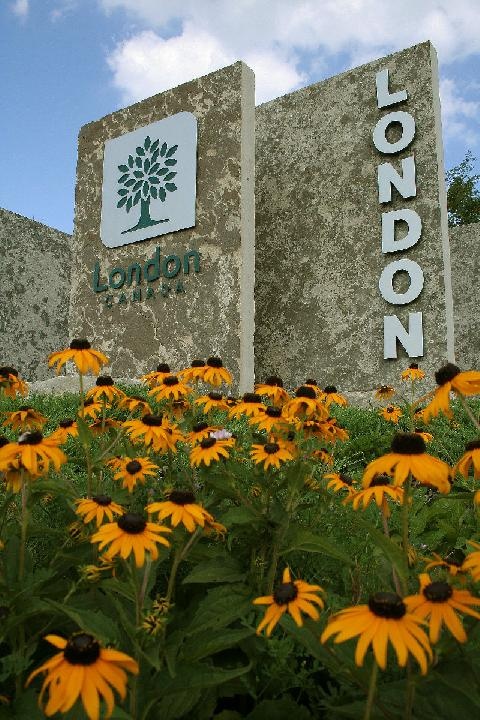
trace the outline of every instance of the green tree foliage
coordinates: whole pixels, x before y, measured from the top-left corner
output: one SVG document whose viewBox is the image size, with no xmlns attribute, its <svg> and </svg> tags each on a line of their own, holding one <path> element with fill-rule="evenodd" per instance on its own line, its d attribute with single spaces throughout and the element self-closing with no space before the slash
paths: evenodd
<svg viewBox="0 0 480 720">
<path fill-rule="evenodd" d="M 480 193 L 478 188 L 479 174 L 474 174 L 474 164 L 476 159 L 469 150 L 463 161 L 458 165 L 446 172 L 448 220 L 449 226 L 454 226 L 471 223 L 480 222 Z"/>
</svg>

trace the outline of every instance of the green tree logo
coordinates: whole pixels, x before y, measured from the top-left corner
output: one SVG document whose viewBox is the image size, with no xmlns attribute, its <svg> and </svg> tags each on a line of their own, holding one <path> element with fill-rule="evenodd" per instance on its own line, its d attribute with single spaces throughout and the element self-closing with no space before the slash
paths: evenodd
<svg viewBox="0 0 480 720">
<path fill-rule="evenodd" d="M 140 217 L 136 225 L 122 232 L 123 234 L 170 221 L 166 218 L 157 220 L 150 217 L 150 204 L 152 199 L 159 199 L 164 203 L 168 192 L 173 192 L 178 189 L 173 180 L 177 174 L 172 168 L 177 164 L 177 160 L 173 157 L 179 145 L 174 145 L 169 148 L 165 141 L 160 148 L 159 138 L 152 143 L 148 135 L 144 141 L 143 146 L 136 147 L 136 156 L 129 155 L 127 163 L 117 166 L 122 175 L 117 179 L 121 189 L 117 191 L 120 198 L 117 204 L 117 208 L 125 208 L 127 213 L 140 202 Z"/>
</svg>

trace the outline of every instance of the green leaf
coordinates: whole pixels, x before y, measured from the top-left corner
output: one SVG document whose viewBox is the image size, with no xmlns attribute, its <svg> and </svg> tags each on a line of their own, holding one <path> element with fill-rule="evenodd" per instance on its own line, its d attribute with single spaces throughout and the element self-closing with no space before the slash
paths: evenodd
<svg viewBox="0 0 480 720">
<path fill-rule="evenodd" d="M 178 144 L 176 144 L 171 147 L 166 154 L 167 159 L 168 158 L 171 158 L 178 148 Z"/>
<path fill-rule="evenodd" d="M 162 187 L 160 187 L 158 191 L 159 197 L 162 202 L 165 201 L 166 197 L 166 193 L 164 188 Z"/>
<path fill-rule="evenodd" d="M 159 156 L 160 152 L 157 148 L 153 153 L 151 157 L 152 163 L 155 163 L 157 160 Z"/>
<path fill-rule="evenodd" d="M 166 142 L 165 141 L 162 145 L 160 153 L 161 157 L 164 157 L 168 147 Z"/>
<path fill-rule="evenodd" d="M 132 189 L 132 191 L 136 192 L 136 191 L 140 189 L 143 183 L 143 179 L 141 179 L 136 181 Z M 143 174 L 142 173 L 142 178 L 143 178 Z"/>
<path fill-rule="evenodd" d="M 165 188 L 170 192 L 177 190 L 177 186 L 173 183 L 165 183 Z"/>
<path fill-rule="evenodd" d="M 186 662 L 197 661 L 224 650 L 235 646 L 243 640 L 255 634 L 254 628 L 242 628 L 240 629 L 229 629 L 212 634 L 211 631 L 195 635 L 184 644 L 181 650 L 182 656 Z"/>
<path fill-rule="evenodd" d="M 117 191 L 117 193 L 118 195 L 123 196 L 128 195 L 129 191 L 128 189 L 121 189 Z"/>
<path fill-rule="evenodd" d="M 243 618 L 245 614 L 252 609 L 251 599 L 245 587 L 241 585 L 227 585 L 209 590 L 206 597 L 200 604 L 191 622 L 186 630 L 186 635 L 189 636 L 210 629 L 217 631 L 218 629 L 228 626 L 231 622 Z"/>
<path fill-rule="evenodd" d="M 175 720 L 188 717 L 187 713 L 192 710 L 201 697 L 201 691 L 197 689 L 193 691 L 189 690 L 184 690 L 177 693 L 171 694 L 167 697 L 162 699 L 159 703 L 155 705 L 156 711 L 156 718 L 161 718 L 161 720 Z"/>
<path fill-rule="evenodd" d="M 159 178 L 155 176 L 149 176 L 148 180 L 149 178 L 150 183 L 155 184 L 159 184 L 160 182 Z"/>
<path fill-rule="evenodd" d="M 142 178 L 142 182 L 143 180 L 144 175 L 143 171 L 142 171 L 136 170 L 138 171 L 134 171 L 133 175 L 137 178 Z"/>
<path fill-rule="evenodd" d="M 128 199 L 126 207 L 127 214 L 129 212 L 132 206 L 133 202 L 133 198 L 131 195 Z"/>
<path fill-rule="evenodd" d="M 83 446 L 87 445 L 91 446 L 93 442 L 93 435 L 90 429 L 84 419 L 77 415 L 77 425 L 79 437 Z M 126 203 L 126 197 L 122 198 Z"/>
<path fill-rule="evenodd" d="M 145 154 L 145 150 L 140 146 L 139 145 L 136 149 L 137 156 L 139 156 L 143 157 Z"/>
<path fill-rule="evenodd" d="M 136 157 L 135 160 L 135 164 L 137 168 L 142 168 L 143 164 L 143 162 L 141 157 Z"/>
<path fill-rule="evenodd" d="M 152 197 L 152 198 L 157 199 L 158 193 L 157 188 L 153 186 L 153 187 L 150 188 L 150 193 Z"/>
<path fill-rule="evenodd" d="M 396 543 L 370 524 L 370 523 L 357 515 L 356 522 L 365 528 L 373 541 L 395 568 L 402 579 L 408 578 L 408 568 L 402 548 Z"/>
<path fill-rule="evenodd" d="M 173 166 L 177 164 L 177 160 L 175 159 L 169 159 L 165 160 L 165 165 L 168 166 Z"/>
<path fill-rule="evenodd" d="M 141 197 L 141 191 L 139 190 L 135 195 L 133 200 L 133 204 L 134 206 L 137 205 Z"/>
<path fill-rule="evenodd" d="M 118 183 L 122 183 L 123 184 L 129 177 L 129 173 L 125 173 L 127 174 L 124 174 L 118 179 Z"/>
<path fill-rule="evenodd" d="M 119 633 L 119 629 L 117 623 L 111 618 L 98 611 L 87 610 L 48 599 L 44 602 L 72 620 L 78 625 L 79 629 L 92 634 L 104 644 L 115 643 L 120 640 Z"/>
<path fill-rule="evenodd" d="M 117 204 L 117 208 L 121 208 L 122 206 L 126 204 L 128 198 L 126 196 L 122 198 L 121 198 Z"/>
<path fill-rule="evenodd" d="M 149 149 L 151 142 L 151 140 L 149 136 L 148 135 L 145 139 L 144 144 L 144 149 L 147 150 Z"/>
<path fill-rule="evenodd" d="M 286 548 L 280 555 L 285 555 L 293 551 L 297 551 L 317 553 L 321 553 L 351 566 L 352 558 L 336 546 L 330 543 L 322 537 L 317 535 L 306 529 L 302 528 L 292 528 L 287 536 L 286 543 Z"/>
<path fill-rule="evenodd" d="M 204 583 L 229 583 L 241 581 L 244 577 L 245 573 L 239 564 L 233 557 L 226 555 L 220 555 L 212 558 L 204 562 L 197 564 L 194 568 L 183 580 L 183 584 Z"/>
<path fill-rule="evenodd" d="M 143 165 L 144 172 L 148 174 L 150 167 L 151 164 L 149 159 L 147 158 L 146 158 Z"/>
<path fill-rule="evenodd" d="M 275 718 L 275 720 L 292 720 L 293 717 L 296 720 L 313 720 L 312 716 L 306 707 L 298 705 L 292 698 L 287 695 L 274 700 L 263 700 L 255 707 L 254 711 L 247 716 L 247 720 L 264 720 L 267 718 Z"/>
<path fill-rule="evenodd" d="M 145 196 L 146 198 L 149 193 L 149 184 L 146 180 L 143 184 L 143 189 L 142 191 L 144 196 Z"/>
<path fill-rule="evenodd" d="M 123 173 L 128 173 L 129 171 L 129 167 L 126 165 L 119 165 L 117 169 Z"/>
<path fill-rule="evenodd" d="M 160 164 L 158 163 L 153 163 L 150 168 L 150 174 L 156 173 L 159 168 L 160 168 Z"/>
<path fill-rule="evenodd" d="M 131 179 L 124 183 L 126 187 L 131 187 L 136 183 L 135 179 L 131 178 Z"/>
<path fill-rule="evenodd" d="M 150 148 L 150 152 L 153 153 L 157 152 L 157 151 L 159 144 L 159 138 L 152 143 L 152 144 Z"/>
<path fill-rule="evenodd" d="M 245 506 L 230 507 L 222 516 L 221 521 L 228 529 L 235 525 L 251 525 L 262 520 L 253 510 Z"/>
<path fill-rule="evenodd" d="M 167 174 L 164 179 L 166 181 L 172 180 L 176 175 L 177 173 L 175 172 L 171 172 Z"/>
<path fill-rule="evenodd" d="M 168 172 L 168 168 L 164 167 L 156 173 L 158 176 L 162 176 L 166 174 Z"/>
<path fill-rule="evenodd" d="M 216 686 L 239 677 L 249 672 L 251 668 L 251 664 L 227 670 L 209 665 L 198 663 L 190 665 L 186 663 L 179 666 L 177 674 L 174 678 L 170 678 L 166 672 L 160 673 L 157 677 L 158 686 L 162 688 L 162 694 L 167 695 L 174 693 L 186 691 L 191 691 Z"/>
<path fill-rule="evenodd" d="M 128 162 L 128 166 L 131 168 L 133 168 L 134 164 L 134 159 L 132 155 L 129 155 Z"/>
</svg>

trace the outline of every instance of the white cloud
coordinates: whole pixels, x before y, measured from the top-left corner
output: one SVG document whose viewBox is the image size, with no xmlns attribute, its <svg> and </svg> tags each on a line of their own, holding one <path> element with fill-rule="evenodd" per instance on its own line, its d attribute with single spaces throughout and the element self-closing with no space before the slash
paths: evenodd
<svg viewBox="0 0 480 720">
<path fill-rule="evenodd" d="M 463 88 L 458 86 L 454 80 L 445 78 L 440 83 L 440 96 L 442 112 L 442 122 L 443 130 L 446 136 L 462 138 L 470 147 L 478 144 L 480 132 L 480 124 L 478 120 L 480 116 L 480 101 L 466 99 L 462 96 L 461 92 Z"/>
<path fill-rule="evenodd" d="M 27 17 L 29 10 L 29 0 L 16 0 L 11 6 L 12 11 L 20 18 L 23 19 Z"/>
</svg>

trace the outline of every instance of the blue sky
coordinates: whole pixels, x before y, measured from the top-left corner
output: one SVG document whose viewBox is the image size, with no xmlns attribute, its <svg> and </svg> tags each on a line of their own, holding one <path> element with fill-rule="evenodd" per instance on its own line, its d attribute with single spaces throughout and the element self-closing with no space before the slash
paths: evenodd
<svg viewBox="0 0 480 720">
<path fill-rule="evenodd" d="M 445 157 L 446 168 L 459 163 L 469 148 L 480 159 L 480 0 L 336 0 L 131 0 L 0 0 L 1 165 L 0 206 L 71 233 L 73 225 L 77 134 L 82 125 L 128 104 L 243 58 L 256 71 L 257 101 L 264 101 L 430 38 L 439 54 Z"/>
</svg>

